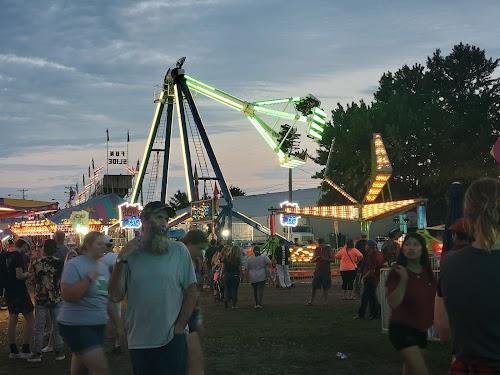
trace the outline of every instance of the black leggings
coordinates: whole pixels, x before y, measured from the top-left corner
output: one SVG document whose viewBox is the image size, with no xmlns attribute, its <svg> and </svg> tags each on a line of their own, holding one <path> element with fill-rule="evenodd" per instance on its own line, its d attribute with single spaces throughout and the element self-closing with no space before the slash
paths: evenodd
<svg viewBox="0 0 500 375">
<path fill-rule="evenodd" d="M 224 298 L 225 296 L 225 301 L 227 304 L 230 300 L 232 302 L 232 306 L 236 306 L 237 300 L 238 290 L 240 279 L 240 278 L 239 274 L 226 274 L 224 278 L 225 289 Z"/>
<path fill-rule="evenodd" d="M 257 305 L 262 306 L 263 294 L 264 289 L 266 281 L 262 281 L 260 282 L 252 283 L 252 288 L 253 286 L 255 305 Z"/>
<path fill-rule="evenodd" d="M 340 271 L 342 279 L 342 290 L 353 290 L 354 280 L 355 280 L 357 271 L 355 270 L 351 270 L 353 271 Z"/>
</svg>

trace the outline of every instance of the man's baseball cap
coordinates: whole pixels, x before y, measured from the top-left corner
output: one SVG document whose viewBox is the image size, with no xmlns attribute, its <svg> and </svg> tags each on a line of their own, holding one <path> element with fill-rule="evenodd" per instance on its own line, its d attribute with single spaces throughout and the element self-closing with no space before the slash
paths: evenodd
<svg viewBox="0 0 500 375">
<path fill-rule="evenodd" d="M 458 218 L 449 228 L 450 230 L 456 233 L 466 233 L 464 221 L 464 218 Z"/>
<path fill-rule="evenodd" d="M 141 218 L 146 219 L 150 217 L 153 213 L 160 211 L 164 211 L 168 214 L 168 208 L 166 205 L 159 201 L 153 201 L 146 204 L 141 213 Z"/>
<path fill-rule="evenodd" d="M 113 243 L 113 238 L 111 236 L 107 235 L 105 235 L 104 238 L 104 243 L 107 245 L 113 245 L 114 241 Z"/>
<path fill-rule="evenodd" d="M 368 240 L 366 244 L 366 245 L 374 247 L 377 247 L 377 242 L 374 240 Z"/>
</svg>

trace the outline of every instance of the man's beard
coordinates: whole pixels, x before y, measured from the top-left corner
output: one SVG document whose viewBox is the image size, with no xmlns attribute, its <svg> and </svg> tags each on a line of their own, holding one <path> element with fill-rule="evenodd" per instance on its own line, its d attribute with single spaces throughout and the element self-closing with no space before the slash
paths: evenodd
<svg viewBox="0 0 500 375">
<path fill-rule="evenodd" d="M 166 253 L 168 250 L 168 240 L 167 236 L 163 233 L 159 231 L 157 232 L 155 231 L 152 235 L 151 239 L 150 239 L 146 245 L 145 250 L 155 255 L 160 255 Z"/>
</svg>

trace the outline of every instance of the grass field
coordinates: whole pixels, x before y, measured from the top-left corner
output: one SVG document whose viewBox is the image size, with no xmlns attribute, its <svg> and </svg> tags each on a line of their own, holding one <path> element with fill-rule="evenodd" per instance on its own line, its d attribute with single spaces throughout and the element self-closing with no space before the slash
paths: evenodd
<svg viewBox="0 0 500 375">
<path fill-rule="evenodd" d="M 254 311 L 250 287 L 244 283 L 240 288 L 239 309 L 224 309 L 223 304 L 214 302 L 209 292 L 203 292 L 201 298 L 206 333 L 204 341 L 206 357 L 206 374 L 250 374 L 254 375 L 299 374 L 398 374 L 400 370 L 399 358 L 391 346 L 386 335 L 381 333 L 379 321 L 356 321 L 352 319 L 358 306 L 358 301 L 344 301 L 339 298 L 339 285 L 334 283 L 329 305 L 308 307 L 303 306 L 310 292 L 310 284 L 299 284 L 291 290 L 266 289 L 264 299 L 264 309 Z M 52 355 L 45 356 L 41 364 L 32 364 L 19 360 L 9 360 L 6 338 L 7 312 L 1 311 L 0 316 L 0 343 L 2 350 L 0 357 L 0 375 L 40 375 L 45 374 L 60 375 L 69 373 L 69 361 L 55 362 Z M 450 350 L 448 346 L 433 342 L 428 347 L 428 363 L 432 374 L 445 374 L 448 367 Z M 112 374 L 120 375 L 131 374 L 128 354 L 108 355 Z M 336 360 L 335 355 L 339 350 L 350 356 L 345 360 Z"/>
</svg>

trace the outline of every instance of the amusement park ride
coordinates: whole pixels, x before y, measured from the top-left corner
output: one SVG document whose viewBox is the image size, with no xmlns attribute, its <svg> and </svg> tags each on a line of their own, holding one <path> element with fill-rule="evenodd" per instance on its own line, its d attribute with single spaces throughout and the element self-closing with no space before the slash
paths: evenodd
<svg viewBox="0 0 500 375">
<path fill-rule="evenodd" d="M 160 201 L 166 203 L 174 105 L 177 114 L 184 168 L 187 197 L 191 205 L 191 209 L 168 222 L 170 227 L 191 218 L 193 223 L 211 223 L 213 228 L 223 228 L 226 223 L 231 229 L 233 216 L 267 235 L 275 235 L 274 214 L 292 216 L 329 218 L 335 221 L 360 221 L 362 232 L 368 233 L 372 221 L 382 217 L 396 214 L 424 204 L 425 200 L 421 199 L 392 200 L 388 182 L 392 174 L 392 167 L 380 134 L 373 134 L 372 145 L 372 170 L 369 187 L 362 201 L 358 201 L 332 180 L 327 174 L 332 154 L 331 148 L 323 180 L 351 203 L 345 205 L 300 207 L 296 204 L 287 204 L 278 209 L 270 209 L 270 229 L 233 209 L 233 199 L 219 165 L 193 97 L 193 93 L 202 95 L 243 113 L 268 145 L 276 154 L 281 167 L 292 169 L 305 163 L 309 156 L 306 149 L 301 149 L 301 137 L 298 133 L 298 126 L 305 123 L 307 137 L 320 141 L 327 125 L 325 112 L 319 108 L 321 102 L 310 94 L 306 96 L 248 102 L 186 75 L 183 67 L 184 57 L 166 72 L 163 84 L 155 98 L 156 107 L 142 161 L 138 169 L 131 197 L 131 203 L 144 202 L 145 175 L 149 174 L 149 186 L 146 192 L 146 201 L 153 200 L 159 185 L 161 189 Z M 391 200 L 374 203 L 386 186 Z M 205 187 L 203 196 L 200 200 L 198 182 L 203 180 Z M 218 183 L 220 187 L 224 204 L 218 205 Z M 159 180 L 161 163 L 162 165 L 161 180 Z M 198 177 L 198 166 L 202 176 Z M 232 240 L 230 232 L 227 240 Z M 211 191 L 206 190 L 207 183 Z"/>
<path fill-rule="evenodd" d="M 330 151 L 325 170 L 324 182 L 339 193 L 352 204 L 348 205 L 320 206 L 305 207 L 285 206 L 277 212 L 284 214 L 289 214 L 310 217 L 315 217 L 328 218 L 333 220 L 356 221 L 361 222 L 361 231 L 368 234 L 371 222 L 380 218 L 393 215 L 410 209 L 425 203 L 425 199 L 420 199 L 392 200 L 391 194 L 388 182 L 392 174 L 392 166 L 380 134 L 374 133 L 372 141 L 372 169 L 369 186 L 362 201 L 358 201 L 327 176 L 332 153 L 332 148 Z M 378 203 L 374 203 L 382 192 L 385 186 L 388 188 L 390 200 Z M 335 147 L 333 142 L 331 148 Z M 425 209 L 421 211 L 425 214 Z"/>
<path fill-rule="evenodd" d="M 180 134 L 188 201 L 192 203 L 199 200 L 197 185 L 198 180 L 208 182 L 212 191 L 203 193 L 205 198 L 211 195 L 215 198 L 218 182 L 225 204 L 220 206 L 220 211 L 209 203 L 205 205 L 206 213 L 198 222 L 215 213 L 216 217 L 214 226 L 223 227 L 227 218 L 228 227 L 231 228 L 233 216 L 266 234 L 271 234 L 269 229 L 241 213 L 233 209 L 233 199 L 223 175 L 210 142 L 193 97 L 193 93 L 202 95 L 243 113 L 268 145 L 277 155 L 280 167 L 291 169 L 305 163 L 308 156 L 307 150 L 300 149 L 301 140 L 297 130 L 298 124 L 305 124 L 307 137 L 320 141 L 326 125 L 326 114 L 320 107 L 320 101 L 311 95 L 272 100 L 248 102 L 208 85 L 185 74 L 183 67 L 185 57 L 179 59 L 175 66 L 167 71 L 162 87 L 155 99 L 156 107 L 143 157 L 135 181 L 130 201 L 135 204 L 143 193 L 145 175 L 149 172 L 149 183 L 146 200 L 151 200 L 158 186 L 159 164 L 163 164 L 160 183 L 161 189 L 161 202 L 166 202 L 173 115 L 175 104 Z M 192 214 L 192 210 L 172 220 L 168 225 L 172 226 L 189 218 Z M 193 150 L 196 155 L 201 173 L 200 178 L 193 171 Z M 152 154 L 153 162 L 149 163 Z"/>
</svg>

